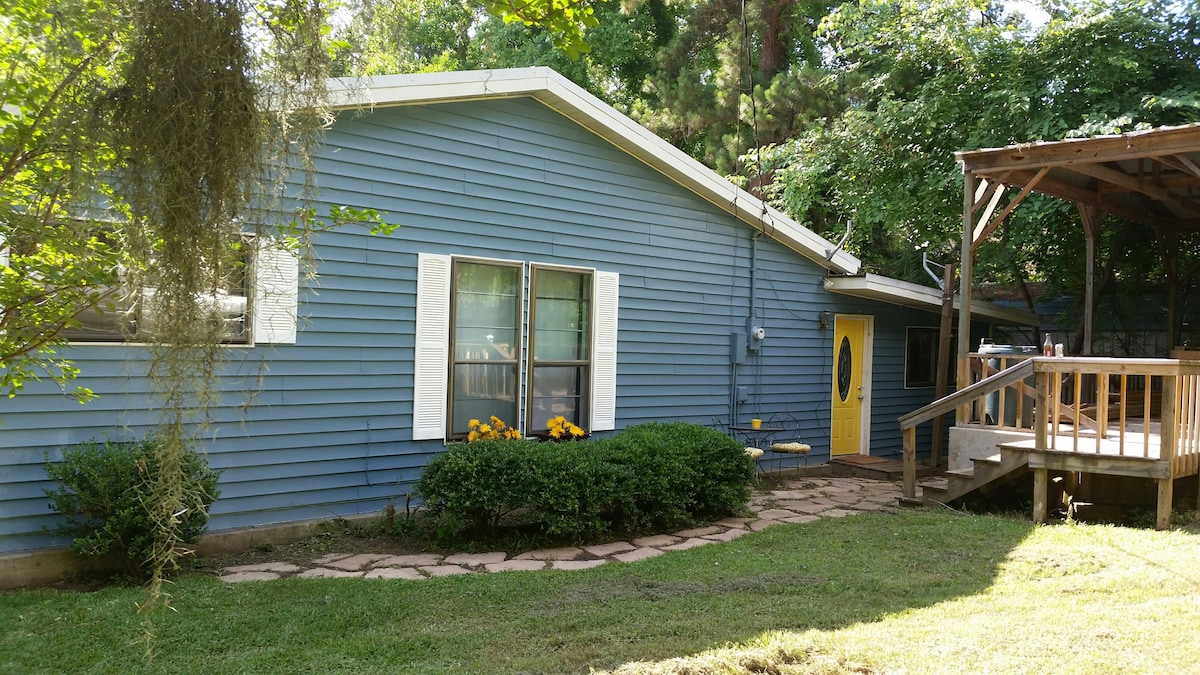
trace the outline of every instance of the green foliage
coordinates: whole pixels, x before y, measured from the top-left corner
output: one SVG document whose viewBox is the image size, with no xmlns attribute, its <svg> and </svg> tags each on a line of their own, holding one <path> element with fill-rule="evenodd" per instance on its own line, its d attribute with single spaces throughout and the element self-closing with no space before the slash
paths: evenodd
<svg viewBox="0 0 1200 675">
<path fill-rule="evenodd" d="M 573 60 L 591 50 L 584 38 L 584 31 L 600 24 L 594 14 L 593 0 L 488 0 L 486 5 L 489 12 L 502 18 L 505 23 L 521 23 L 527 26 L 540 26 L 552 35 L 556 46 Z"/>
<path fill-rule="evenodd" d="M 823 20 L 820 35 L 836 48 L 828 86 L 846 95 L 845 109 L 764 153 L 761 170 L 775 174 L 767 196 L 791 215 L 829 238 L 840 239 L 848 220 L 856 226 L 847 248 L 862 259 L 867 269 L 927 284 L 919 263 L 922 250 L 941 262 L 955 261 L 961 236 L 962 173 L 954 158 L 955 151 L 1191 122 L 1198 118 L 1194 93 L 1200 90 L 1200 46 L 1192 39 L 1196 18 L 1178 14 L 1168 5 L 1154 2 L 1080 3 L 1060 6 L 1051 22 L 1036 29 L 987 5 L 966 0 L 938 3 L 872 1 L 842 5 Z M 975 279 L 997 282 L 1049 281 L 1068 293 L 1080 287 L 1083 274 L 1078 216 L 1067 202 L 1034 196 L 1013 212 L 991 245 L 980 248 Z M 1115 278 L 1160 278 L 1157 262 L 1128 254 L 1153 234 L 1143 231 L 1120 248 L 1105 248 L 1101 254 L 1117 262 L 1110 268 Z"/>
<path fill-rule="evenodd" d="M 182 499 L 180 511 L 172 515 L 177 522 L 174 535 L 166 540 L 154 517 L 155 491 L 162 468 L 157 437 L 150 436 L 134 442 L 93 441 L 66 449 L 62 462 L 46 464 L 47 476 L 60 484 L 61 489 L 44 491 L 52 501 L 51 508 L 65 517 L 57 532 L 73 538 L 72 549 L 79 557 L 94 558 L 114 554 L 124 560 L 130 572 L 140 577 L 147 577 L 155 570 L 155 550 L 161 547 L 195 543 L 207 525 L 207 509 L 217 497 L 218 474 L 209 468 L 203 456 L 189 449 L 182 456 Z"/>
<path fill-rule="evenodd" d="M 97 91 L 111 81 L 110 62 L 116 28 L 113 10 L 103 3 L 86 1 L 66 3 L 43 0 L 24 0 L 6 4 L 0 27 L 0 62 L 6 64 L 0 78 L 0 231 L 0 391 L 13 397 L 28 381 L 47 378 L 81 402 L 93 397 L 88 388 L 68 386 L 78 371 L 55 353 L 65 342 L 60 336 L 63 329 L 77 324 L 76 317 L 85 310 L 105 304 L 108 276 L 116 267 L 116 252 L 103 236 L 103 228 L 79 217 L 91 200 L 107 196 L 97 177 L 113 155 L 93 117 Z"/>
<path fill-rule="evenodd" d="M 718 431 L 689 423 L 636 425 L 609 437 L 588 442 L 542 443 L 529 440 L 491 440 L 453 446 L 430 463 L 419 482 L 418 493 L 444 533 L 536 522 L 547 535 L 576 538 L 592 537 L 615 531 L 639 531 L 654 527 L 671 527 L 735 512 L 745 505 L 755 468 L 739 443 Z"/>
</svg>

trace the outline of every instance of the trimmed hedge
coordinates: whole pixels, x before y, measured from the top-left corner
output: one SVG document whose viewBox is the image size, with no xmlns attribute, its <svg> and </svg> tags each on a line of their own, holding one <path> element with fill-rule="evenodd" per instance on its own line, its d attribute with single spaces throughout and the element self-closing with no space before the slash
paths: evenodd
<svg viewBox="0 0 1200 675">
<path fill-rule="evenodd" d="M 536 522 L 547 535 L 580 538 L 592 537 L 609 532 L 634 532 L 656 527 L 674 527 L 733 514 L 745 506 L 756 469 L 741 445 L 721 432 L 695 424 L 677 423 L 651 423 L 631 427 L 610 437 L 581 442 L 541 443 L 530 440 L 491 440 L 453 446 L 430 463 L 419 482 L 418 493 L 442 533 Z"/>
</svg>

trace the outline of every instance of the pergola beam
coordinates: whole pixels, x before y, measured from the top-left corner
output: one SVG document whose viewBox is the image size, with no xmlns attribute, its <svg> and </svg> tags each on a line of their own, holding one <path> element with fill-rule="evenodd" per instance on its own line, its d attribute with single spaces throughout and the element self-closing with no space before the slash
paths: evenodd
<svg viewBox="0 0 1200 675">
<path fill-rule="evenodd" d="M 1162 186 L 1108 167 L 1101 164 L 1080 164 L 1071 168 L 1081 174 L 1091 176 L 1107 183 L 1127 188 L 1132 191 L 1146 195 L 1152 199 L 1169 204 L 1185 212 L 1200 213 L 1200 206 L 1193 202 L 1186 201 Z"/>
<path fill-rule="evenodd" d="M 1022 144 L 1001 148 L 956 153 L 965 170 L 976 174 L 995 173 L 1000 171 L 1028 169 L 1034 166 L 1056 166 L 1103 163 L 1182 154 L 1196 151 L 1197 135 L 1200 125 L 1189 125 L 1180 127 L 1093 138 L 1044 143 Z"/>
</svg>

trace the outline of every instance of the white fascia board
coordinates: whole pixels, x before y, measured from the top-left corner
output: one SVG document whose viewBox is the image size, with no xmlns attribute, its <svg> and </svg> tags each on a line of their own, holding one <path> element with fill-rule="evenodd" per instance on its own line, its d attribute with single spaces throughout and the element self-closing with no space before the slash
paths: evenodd
<svg viewBox="0 0 1200 675">
<path fill-rule="evenodd" d="M 718 207 L 835 274 L 857 274 L 861 261 L 843 250 L 834 251 L 835 245 L 722 177 L 712 170 L 548 67 L 525 68 L 336 79 L 330 81 L 331 108 L 350 109 L 525 96 L 531 97 L 569 118 Z"/>
<path fill-rule="evenodd" d="M 825 278 L 824 287 L 832 292 L 933 312 L 941 312 L 941 290 L 888 277 L 868 273 L 857 276 L 833 276 Z M 971 315 L 1007 325 L 1030 326 L 1040 326 L 1041 318 L 1032 312 L 1005 307 L 982 301 L 972 301 L 971 306 Z M 961 310 L 961 296 L 956 294 L 953 303 L 956 312 Z"/>
</svg>

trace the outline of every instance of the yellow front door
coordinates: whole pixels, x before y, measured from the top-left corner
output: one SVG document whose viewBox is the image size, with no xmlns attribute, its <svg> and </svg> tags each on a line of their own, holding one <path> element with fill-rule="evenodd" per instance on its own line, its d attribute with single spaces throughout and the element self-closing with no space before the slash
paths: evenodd
<svg viewBox="0 0 1200 675">
<path fill-rule="evenodd" d="M 863 425 L 864 403 L 867 392 L 864 391 L 865 349 L 868 332 L 868 318 L 860 317 L 836 316 L 834 333 L 832 423 L 831 436 L 831 456 L 861 453 L 863 446 Z"/>
</svg>

